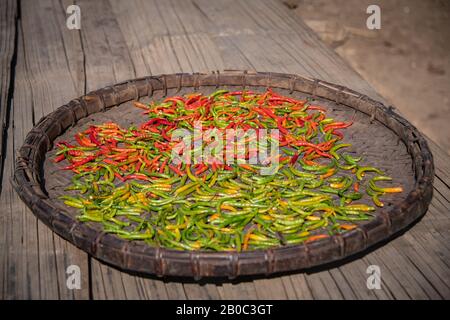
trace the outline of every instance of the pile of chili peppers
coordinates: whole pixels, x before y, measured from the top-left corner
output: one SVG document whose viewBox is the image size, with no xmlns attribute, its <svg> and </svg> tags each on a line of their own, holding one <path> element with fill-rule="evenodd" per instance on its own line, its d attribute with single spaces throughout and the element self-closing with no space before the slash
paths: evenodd
<svg viewBox="0 0 450 320">
<path fill-rule="evenodd" d="M 64 203 L 79 210 L 79 220 L 102 224 L 104 230 L 130 240 L 143 240 L 152 245 L 184 250 L 249 250 L 314 241 L 355 228 L 358 222 L 370 219 L 375 210 L 375 206 L 382 207 L 381 196 L 387 193 L 403 192 L 401 187 L 383 187 L 379 184 L 393 180 L 377 168 L 360 165 L 362 158 L 353 156 L 350 143 L 342 143 L 344 129 L 350 126 L 352 122 L 340 122 L 326 116 L 326 110 L 307 101 L 285 97 L 269 89 L 263 93 L 219 90 L 207 96 L 197 93 L 167 98 L 159 103 L 153 102 L 147 105 L 135 101 L 136 106 L 143 109 L 150 119 L 141 125 L 122 128 L 113 122 L 95 125 L 75 135 L 75 143 L 59 142 L 55 161 L 67 163 L 62 169 L 73 171 L 72 185 L 66 190 L 76 190 L 76 196 L 63 196 Z M 262 164 L 180 163 L 176 165 L 171 162 L 171 153 L 177 142 L 171 139 L 174 130 L 181 128 L 193 131 L 195 123 L 201 123 L 203 130 L 214 128 L 224 131 L 228 129 L 278 129 L 280 150 L 276 173 L 266 176 L 259 174 Z M 367 204 L 366 198 L 371 199 L 374 206 Z M 250 155 L 247 150 L 244 161 Z"/>
</svg>

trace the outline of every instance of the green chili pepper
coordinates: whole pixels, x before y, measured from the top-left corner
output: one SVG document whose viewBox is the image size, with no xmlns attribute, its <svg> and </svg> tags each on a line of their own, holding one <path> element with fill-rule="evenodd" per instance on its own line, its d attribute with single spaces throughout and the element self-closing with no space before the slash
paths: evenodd
<svg viewBox="0 0 450 320">
<path fill-rule="evenodd" d="M 162 103 L 155 101 L 147 105 L 136 104 L 148 114 L 148 122 L 123 128 L 113 123 L 94 125 L 75 136 L 76 146 L 63 141 L 57 146 L 55 162 L 68 162 L 64 170 L 73 170 L 72 184 L 65 189 L 76 193 L 75 197 L 65 196 L 60 199 L 79 212 L 78 220 L 100 224 L 104 231 L 130 241 L 142 241 L 151 246 L 157 245 L 180 250 L 254 250 L 283 245 L 294 245 L 316 240 L 346 231 L 344 221 L 370 220 L 376 208 L 356 201 L 370 196 L 376 206 L 383 206 L 379 197 L 389 192 L 401 192 L 401 187 L 387 188 L 377 186 L 376 181 L 390 181 L 390 177 L 376 176 L 363 185 L 358 182 L 351 188 L 355 179 L 360 182 L 367 171 L 382 174 L 378 168 L 357 166 L 361 158 L 342 153 L 342 149 L 351 145 L 345 142 L 335 143 L 346 138 L 336 128 L 343 129 L 349 125 L 326 117 L 326 110 L 304 101 L 282 96 L 271 90 L 261 93 L 218 90 L 208 96 L 197 94 L 166 98 Z M 195 121 L 200 121 L 204 128 L 214 128 L 223 132 L 227 129 L 276 129 L 281 133 L 278 139 L 256 139 L 256 148 L 267 148 L 280 144 L 280 156 L 275 172 L 270 175 L 261 175 L 262 164 L 239 166 L 239 159 L 229 165 L 196 163 L 175 165 L 171 161 L 173 144 L 170 137 L 177 128 L 194 130 Z M 208 145 L 204 142 L 195 145 L 188 155 L 194 156 L 197 151 L 201 151 Z M 364 195 L 359 188 L 366 188 Z"/>
</svg>

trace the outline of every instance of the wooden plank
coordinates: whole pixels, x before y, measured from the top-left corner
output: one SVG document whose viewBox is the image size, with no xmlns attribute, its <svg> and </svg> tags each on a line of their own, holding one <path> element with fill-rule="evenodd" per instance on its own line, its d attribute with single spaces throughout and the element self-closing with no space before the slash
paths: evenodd
<svg viewBox="0 0 450 320">
<path fill-rule="evenodd" d="M 357 299 L 357 294 L 347 281 L 347 280 L 342 273 L 342 271 L 338 268 L 334 268 L 330 270 L 329 271 L 330 275 L 337 285 L 342 295 L 343 299 L 348 300 L 352 300 Z"/>
<path fill-rule="evenodd" d="M 410 262 L 415 268 L 414 277 L 420 277 L 420 281 L 423 282 L 430 298 L 444 298 L 449 296 L 450 285 L 449 283 L 450 279 L 446 275 L 448 269 L 448 265 L 446 265 L 441 262 L 434 261 L 434 255 L 427 252 L 415 238 L 409 234 L 405 234 L 405 240 L 410 244 L 407 257 Z"/>
<path fill-rule="evenodd" d="M 289 275 L 288 275 L 281 277 L 281 280 L 283 284 L 285 293 L 286 293 L 287 300 L 297 300 L 297 294 L 294 285 L 291 280 Z"/>
<path fill-rule="evenodd" d="M 334 282 L 330 277 L 328 272 L 327 271 L 323 272 L 319 272 L 313 273 L 307 275 L 306 280 L 312 293 L 313 298 L 316 299 L 326 300 L 333 299 L 342 299 L 342 296 L 336 286 Z"/>
<path fill-rule="evenodd" d="M 241 280 L 237 281 L 231 282 L 226 282 L 219 286 L 218 289 L 222 299 L 237 300 L 253 300 L 257 299 L 257 293 L 254 284 L 251 280 Z"/>
<path fill-rule="evenodd" d="M 440 180 L 442 180 L 449 189 L 450 187 L 450 166 L 449 155 L 438 146 L 435 142 L 430 139 L 427 139 L 428 143 L 433 155 L 435 167 L 436 174 Z"/>
<path fill-rule="evenodd" d="M 303 74 L 346 85 L 380 100 L 377 93 L 335 53 L 323 45 L 309 28 L 277 1 L 194 0 L 190 1 L 135 1 L 126 3 L 119 0 L 90 2 L 81 0 L 82 31 L 70 31 L 65 28 L 65 8 L 69 0 L 39 2 L 23 1 L 23 38 L 19 56 L 14 96 L 14 140 L 8 140 L 8 151 L 21 144 L 24 135 L 38 118 L 73 97 L 103 86 L 131 78 L 151 74 L 231 69 L 252 69 Z M 437 180 L 434 187 L 437 194 L 425 218 L 404 235 L 362 258 L 329 270 L 264 279 L 219 283 L 181 283 L 172 279 L 166 280 L 139 277 L 120 272 L 93 259 L 91 263 L 92 297 L 100 299 L 186 299 L 228 298 L 233 299 L 263 298 L 270 299 L 293 298 L 304 299 L 319 298 L 330 299 L 449 298 L 449 259 L 448 246 L 449 232 L 449 157 L 430 141 L 435 158 Z M 87 274 L 87 264 L 85 255 L 51 233 L 49 229 L 36 220 L 10 190 L 0 195 L 8 210 L 0 214 L 4 240 L 0 245 L 2 262 L 0 267 L 4 297 L 61 297 L 82 298 L 88 296 L 85 291 L 71 295 L 66 292 L 63 272 L 67 263 L 75 260 L 83 266 L 82 273 Z M 366 286 L 366 267 L 371 264 L 378 264 L 382 270 L 382 290 L 369 290 Z M 12 150 L 5 161 L 5 174 L 12 172 Z M 19 254 L 8 249 L 11 244 Z M 25 277 L 32 279 L 25 286 Z M 37 271 L 39 276 L 31 275 Z"/>
<path fill-rule="evenodd" d="M 16 27 L 18 16 L 18 10 L 16 1 L 12 0 L 8 1 L 4 1 L 0 3 L 0 145 L 0 179 L 1 183 L 0 190 L 0 203 L 5 204 L 3 214 L 0 213 L 0 227 L 2 240 L 0 242 L 0 255 L 1 259 L 0 268 L 0 287 L 2 291 L 0 294 L 0 299 L 11 298 L 16 290 L 14 282 L 8 280 L 18 273 L 15 266 L 11 267 L 7 262 L 9 260 L 7 243 L 11 240 L 12 234 L 8 234 L 8 223 L 11 223 L 12 217 L 6 211 L 12 212 L 10 199 L 12 195 L 12 191 L 5 190 L 4 184 L 8 184 L 8 180 L 3 178 L 10 176 L 12 159 L 11 151 L 7 153 L 5 149 L 12 150 L 12 141 L 6 141 L 6 137 L 12 135 L 11 121 L 7 118 L 11 108 L 9 101 L 9 93 L 12 88 L 11 79 L 13 76 L 14 68 L 12 68 L 14 54 L 17 50 L 15 45 L 16 39 Z"/>
<path fill-rule="evenodd" d="M 80 1 L 79 5 L 84 17 L 81 32 L 81 37 L 85 59 L 86 89 L 87 92 L 135 77 L 134 65 L 130 57 L 129 51 L 110 6 L 107 1 Z"/>
<path fill-rule="evenodd" d="M 256 291 L 256 295 L 257 299 L 264 300 L 283 299 L 287 299 L 287 294 L 284 287 L 283 283 L 280 277 L 273 278 L 263 279 L 258 279 L 253 281 Z"/>
<path fill-rule="evenodd" d="M 295 292 L 296 296 L 297 299 L 304 300 L 309 300 L 313 299 L 313 295 L 306 279 L 307 279 L 307 275 L 303 273 L 299 273 L 297 274 L 291 275 L 287 281 L 291 282 Z"/>
<path fill-rule="evenodd" d="M 11 86 L 14 75 L 13 73 L 14 69 L 16 48 L 16 26 L 18 18 L 18 13 L 17 2 L 13 0 L 8 0 L 0 2 L 0 179 L 2 178 L 3 170 L 4 150 L 3 150 L 6 131 L 9 120 L 8 117 L 10 109 L 10 102 L 9 100 L 12 87 Z"/>
<path fill-rule="evenodd" d="M 213 283 L 192 282 L 184 283 L 183 284 L 184 291 L 187 299 L 198 300 L 206 300 L 219 299 L 221 295 L 217 289 L 217 285 Z"/>
<path fill-rule="evenodd" d="M 5 174 L 3 178 L 2 203 L 7 209 L 0 212 L 5 239 L 2 250 L 2 294 L 8 299 L 87 299 L 89 295 L 87 255 L 59 237 L 35 218 L 13 190 L 8 180 L 14 167 L 14 155 L 27 133 L 41 116 L 50 112 L 75 95 L 72 79 L 66 77 L 67 71 L 67 63 L 64 50 L 60 45 L 61 39 L 58 27 L 53 15 L 56 9 L 51 2 L 42 2 L 37 6 L 42 5 L 45 10 L 38 12 L 36 2 L 23 0 L 21 10 L 22 14 L 19 26 L 20 30 L 17 48 L 17 63 L 14 87 L 14 102 L 12 108 L 5 166 Z M 66 268 L 71 265 L 78 265 L 81 271 L 81 290 L 69 290 L 66 285 Z M 44 23 L 54 24 L 55 29 L 48 29 Z M 39 29 L 43 33 L 35 33 Z"/>
<path fill-rule="evenodd" d="M 375 265 L 380 265 L 382 279 L 386 278 L 386 274 L 390 274 L 392 278 L 388 285 L 395 299 L 425 299 L 429 298 L 426 293 L 426 292 L 421 286 L 419 281 L 410 275 L 411 267 L 404 255 L 399 252 L 392 243 L 388 246 L 384 246 L 382 250 L 375 251 L 368 259 L 374 258 L 371 263 Z M 400 291 L 400 287 L 403 288 L 407 295 L 407 297 L 398 294 Z M 400 239 L 396 239 L 397 242 L 402 240 Z M 395 285 L 398 287 L 393 287 Z"/>
</svg>

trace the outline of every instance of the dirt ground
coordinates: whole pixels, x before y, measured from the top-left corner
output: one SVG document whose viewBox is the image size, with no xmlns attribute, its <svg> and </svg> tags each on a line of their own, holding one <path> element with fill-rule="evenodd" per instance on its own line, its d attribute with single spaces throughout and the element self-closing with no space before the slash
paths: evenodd
<svg viewBox="0 0 450 320">
<path fill-rule="evenodd" d="M 450 153 L 450 1 L 443 0 L 298 0 L 284 0 L 285 4 L 297 13 L 321 38 L 344 58 L 391 104 L 397 107 L 403 115 L 423 132 L 438 143 L 444 150 Z M 370 4 L 377 4 L 381 10 L 381 30 L 369 30 L 366 26 L 366 21 L 369 16 L 365 11 Z"/>
</svg>

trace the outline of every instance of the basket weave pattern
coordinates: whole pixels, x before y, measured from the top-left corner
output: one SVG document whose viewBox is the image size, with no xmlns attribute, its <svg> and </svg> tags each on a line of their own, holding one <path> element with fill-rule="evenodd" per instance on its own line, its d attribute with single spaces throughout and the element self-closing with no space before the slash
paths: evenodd
<svg viewBox="0 0 450 320">
<path fill-rule="evenodd" d="M 16 159 L 16 166 L 13 183 L 22 200 L 28 205 L 36 216 L 57 233 L 94 257 L 129 271 L 155 274 L 159 276 L 220 277 L 232 278 L 243 275 L 270 274 L 307 268 L 342 259 L 362 251 L 402 230 L 425 213 L 432 198 L 434 170 L 432 156 L 425 139 L 410 123 L 382 104 L 347 88 L 315 79 L 285 74 L 284 73 L 232 72 L 201 74 L 178 74 L 154 76 L 124 82 L 92 92 L 68 103 L 42 119 L 27 136 Z M 57 165 L 46 159 L 54 156 L 53 141 L 63 138 L 67 139 L 90 124 L 114 121 L 122 125 L 143 122 L 143 117 L 137 109 L 132 107 L 130 101 L 134 100 L 147 101 L 169 95 L 195 91 L 210 92 L 219 87 L 235 87 L 261 90 L 270 87 L 279 92 L 296 97 L 312 97 L 329 110 L 328 114 L 338 119 L 352 118 L 354 122 L 348 138 L 357 152 L 390 175 L 404 187 L 405 192 L 398 196 L 389 198 L 386 206 L 377 212 L 372 220 L 360 224 L 354 230 L 309 243 L 299 245 L 244 252 L 181 251 L 150 246 L 142 242 L 131 242 L 103 232 L 94 225 L 77 221 L 75 217 L 76 212 L 66 207 L 56 200 L 70 181 L 70 173 L 57 170 Z"/>
</svg>

